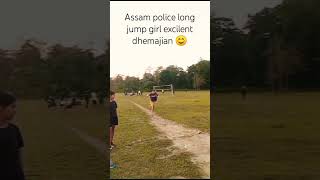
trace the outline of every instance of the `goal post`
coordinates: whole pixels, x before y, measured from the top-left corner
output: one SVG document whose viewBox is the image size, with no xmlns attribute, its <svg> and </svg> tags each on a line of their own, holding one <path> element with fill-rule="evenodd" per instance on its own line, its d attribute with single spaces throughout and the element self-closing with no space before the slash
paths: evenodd
<svg viewBox="0 0 320 180">
<path fill-rule="evenodd" d="M 174 86 L 171 84 L 167 85 L 165 85 L 153 86 L 153 91 L 154 89 L 157 93 L 157 91 L 163 91 L 161 90 L 166 91 L 170 91 L 173 96 L 174 94 Z"/>
</svg>

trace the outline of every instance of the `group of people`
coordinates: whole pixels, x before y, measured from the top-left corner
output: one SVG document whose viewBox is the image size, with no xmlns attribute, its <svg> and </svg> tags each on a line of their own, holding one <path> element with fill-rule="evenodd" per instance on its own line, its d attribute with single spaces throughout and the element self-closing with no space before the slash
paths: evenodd
<svg viewBox="0 0 320 180">
<path fill-rule="evenodd" d="M 139 90 L 136 92 L 133 91 L 129 93 L 126 91 L 124 91 L 124 95 L 126 96 L 130 95 L 128 96 L 134 96 L 135 95 L 139 96 L 143 96 L 143 92 L 140 90 Z M 161 91 L 163 95 L 165 92 L 165 90 L 163 89 Z"/>
<path fill-rule="evenodd" d="M 112 150 L 116 145 L 115 146 L 113 139 L 114 141 L 115 129 L 116 127 L 119 123 L 119 119 L 117 110 L 118 106 L 116 100 L 116 93 L 112 91 L 110 93 L 110 125 L 109 130 L 110 134 L 109 135 L 110 139 L 109 140 L 110 144 L 109 145 L 109 149 Z M 147 95 L 150 99 L 150 109 L 153 113 L 155 109 L 155 105 L 158 100 L 158 94 L 155 90 L 151 90 L 153 91 Z M 115 162 L 114 164 L 110 158 L 110 168 L 114 168 L 116 167 Z"/>
<path fill-rule="evenodd" d="M 132 96 L 137 95 L 138 96 L 142 96 L 143 94 L 143 92 L 139 90 L 140 91 L 134 92 L 135 91 L 129 92 L 125 91 L 124 94 L 125 96 L 129 96 L 127 95 Z"/>
<path fill-rule="evenodd" d="M 97 103 L 103 104 L 105 96 L 101 93 L 98 95 L 94 92 L 89 93 L 88 91 L 80 96 L 73 93 L 70 95 L 62 95 L 58 97 L 52 96 L 48 96 L 46 99 L 48 106 L 48 108 L 54 107 L 58 106 L 66 108 L 66 109 L 71 108 L 74 106 L 79 105 L 85 104 L 85 107 L 88 108 L 90 103 L 94 105 L 99 104 Z"/>
</svg>

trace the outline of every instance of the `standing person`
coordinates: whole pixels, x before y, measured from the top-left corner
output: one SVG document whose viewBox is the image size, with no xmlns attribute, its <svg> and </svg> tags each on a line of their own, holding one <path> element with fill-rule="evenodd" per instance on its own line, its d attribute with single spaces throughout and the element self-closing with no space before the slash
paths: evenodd
<svg viewBox="0 0 320 180">
<path fill-rule="evenodd" d="M 88 90 L 86 93 L 85 91 L 84 97 L 86 105 L 86 107 L 87 109 L 89 105 L 90 95 Z"/>
<path fill-rule="evenodd" d="M 61 95 L 60 97 L 60 101 L 59 105 L 62 106 L 64 106 L 65 102 L 64 101 L 64 97 L 65 99 L 64 95 Z"/>
<path fill-rule="evenodd" d="M 241 95 L 243 100 L 245 100 L 247 96 L 247 87 L 246 86 L 242 86 L 241 89 Z"/>
<path fill-rule="evenodd" d="M 151 90 L 153 91 L 148 95 L 150 97 L 150 101 L 151 111 L 154 112 L 155 107 L 155 103 L 156 103 L 158 99 L 158 95 L 156 91 L 155 90 Z"/>
<path fill-rule="evenodd" d="M 22 166 L 21 154 L 21 150 L 24 145 L 22 136 L 18 127 L 10 122 L 14 117 L 16 113 L 16 98 L 12 95 L 8 93 L 0 91 L 0 170 L 1 168 L 0 179 L 3 180 L 25 180 L 24 174 Z"/>
<path fill-rule="evenodd" d="M 96 105 L 98 101 L 97 98 L 98 100 L 97 95 L 95 92 L 92 92 L 91 95 L 91 100 L 92 104 Z"/>
<path fill-rule="evenodd" d="M 52 107 L 56 107 L 56 103 L 54 97 L 53 96 L 49 96 L 47 100 L 48 106 L 48 108 Z"/>
<path fill-rule="evenodd" d="M 75 101 L 75 97 L 70 97 L 68 100 L 67 105 L 66 103 L 65 109 L 72 109 L 73 105 L 74 106 L 76 99 Z"/>
<path fill-rule="evenodd" d="M 110 133 L 110 149 L 111 149 L 116 145 L 113 142 L 113 140 L 115 132 L 115 128 L 118 124 L 118 117 L 117 108 L 117 104 L 115 100 L 115 92 L 111 91 L 110 94 L 110 129 L 109 127 Z"/>
</svg>

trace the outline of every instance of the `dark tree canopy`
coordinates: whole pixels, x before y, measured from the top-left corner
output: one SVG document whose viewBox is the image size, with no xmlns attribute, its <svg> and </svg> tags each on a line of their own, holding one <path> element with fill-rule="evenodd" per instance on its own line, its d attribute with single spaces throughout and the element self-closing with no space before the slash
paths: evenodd
<svg viewBox="0 0 320 180">
<path fill-rule="evenodd" d="M 106 78 L 105 74 L 108 72 L 106 52 L 105 53 L 96 57 L 91 49 L 82 49 L 76 46 L 72 47 L 68 47 L 58 44 L 53 45 L 47 49 L 48 52 L 44 53 L 42 47 L 43 43 L 40 43 L 34 40 L 27 40 L 18 50 L 12 51 L 0 50 L 0 74 L 1 80 L 0 85 L 0 89 L 12 91 L 19 96 L 26 97 L 42 97 L 62 91 L 72 91 L 80 93 L 87 90 L 102 91 L 106 91 Z"/>
<path fill-rule="evenodd" d="M 320 5 L 320 1 L 314 0 L 307 1 L 291 0 L 285 0 L 283 3 L 273 8 L 266 8 L 255 14 L 249 15 L 247 23 L 243 30 L 237 29 L 231 19 L 212 16 L 212 26 L 213 28 L 211 36 L 213 45 L 212 51 L 214 66 L 212 78 L 216 88 L 238 88 L 243 85 L 260 88 L 278 90 L 299 89 L 320 88 L 320 48 L 319 44 L 320 40 L 320 12 L 318 8 Z"/>
<path fill-rule="evenodd" d="M 160 85 L 166 85 L 173 84 L 176 90 L 183 89 L 209 89 L 210 85 L 210 62 L 206 60 L 202 60 L 195 64 L 191 65 L 186 71 L 182 68 L 177 66 L 171 65 L 165 68 L 161 67 L 157 68 L 157 70 L 152 73 L 146 72 L 142 79 L 135 77 L 131 77 L 129 76 L 123 77 L 119 75 L 111 79 L 111 89 L 118 92 L 130 91 L 139 91 L 137 90 L 146 91 L 150 91 L 153 86 Z"/>
</svg>

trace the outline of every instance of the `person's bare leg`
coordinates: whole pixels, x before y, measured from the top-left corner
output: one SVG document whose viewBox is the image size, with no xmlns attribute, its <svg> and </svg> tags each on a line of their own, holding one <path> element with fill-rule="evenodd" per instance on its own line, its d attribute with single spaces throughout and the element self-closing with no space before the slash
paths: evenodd
<svg viewBox="0 0 320 180">
<path fill-rule="evenodd" d="M 115 132 L 115 126 L 112 126 L 112 139 L 111 143 L 113 144 L 113 139 Z"/>
<path fill-rule="evenodd" d="M 113 143 L 114 133 L 114 127 L 113 125 L 111 129 L 112 129 L 111 133 L 112 131 L 112 136 L 111 143 Z"/>
<path fill-rule="evenodd" d="M 111 143 L 113 139 L 113 137 L 112 133 L 113 135 L 112 131 L 112 127 L 110 127 L 109 130 L 110 142 L 109 141 L 111 147 Z"/>
</svg>

